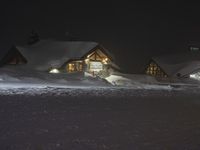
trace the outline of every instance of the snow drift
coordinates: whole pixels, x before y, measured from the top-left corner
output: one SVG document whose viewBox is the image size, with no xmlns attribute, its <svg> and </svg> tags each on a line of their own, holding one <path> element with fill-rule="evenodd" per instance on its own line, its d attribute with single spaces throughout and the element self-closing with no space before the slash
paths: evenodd
<svg viewBox="0 0 200 150">
<path fill-rule="evenodd" d="M 60 96 L 64 95 L 77 96 L 85 95 L 108 96 L 128 96 L 137 94 L 136 90 L 143 90 L 142 96 L 144 94 L 144 90 L 148 91 L 152 90 L 157 91 L 163 91 L 181 90 L 190 89 L 194 88 L 199 90 L 199 84 L 186 83 L 182 82 L 161 82 L 153 77 L 145 75 L 135 75 L 118 73 L 116 72 L 104 79 L 97 77 L 84 76 L 84 73 L 59 74 L 50 74 L 48 73 L 24 69 L 22 68 L 9 67 L 5 68 L 0 68 L 0 95 L 17 95 L 15 94 L 23 95 L 55 95 Z"/>
</svg>

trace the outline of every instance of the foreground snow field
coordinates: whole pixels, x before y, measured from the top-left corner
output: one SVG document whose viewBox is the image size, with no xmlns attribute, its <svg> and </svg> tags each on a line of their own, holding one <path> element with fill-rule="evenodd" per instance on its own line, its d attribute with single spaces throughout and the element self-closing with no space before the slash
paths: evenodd
<svg viewBox="0 0 200 150">
<path fill-rule="evenodd" d="M 91 95 L 86 93 L 76 97 L 67 94 L 62 96 L 52 95 L 48 93 L 44 95 L 14 95 L 0 96 L 0 149 L 4 150 L 64 150 L 68 149 L 73 150 L 158 150 L 200 150 L 200 122 L 199 118 L 200 114 L 200 94 L 196 93 L 191 94 L 182 91 L 150 90 L 137 90 L 124 90 L 112 97 L 100 96 Z M 80 89 L 73 89 L 74 93 Z M 129 94 L 133 92 L 135 94 Z"/>
<path fill-rule="evenodd" d="M 97 78 L 84 78 L 79 73 L 72 76 L 61 75 L 56 76 L 38 73 L 21 72 L 27 76 L 23 76 L 18 72 L 9 69 L 0 73 L 0 149 L 4 150 L 64 150 L 68 149 L 73 150 L 200 150 L 200 122 L 199 118 L 200 114 L 200 86 L 197 84 L 176 82 L 176 83 L 159 82 L 152 77 L 132 75 L 114 74 L 105 80 Z"/>
</svg>

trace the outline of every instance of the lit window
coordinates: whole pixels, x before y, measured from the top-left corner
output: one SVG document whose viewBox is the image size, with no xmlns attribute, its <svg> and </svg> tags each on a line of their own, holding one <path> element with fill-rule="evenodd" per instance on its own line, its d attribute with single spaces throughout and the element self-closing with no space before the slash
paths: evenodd
<svg viewBox="0 0 200 150">
<path fill-rule="evenodd" d="M 76 72 L 83 71 L 83 62 L 81 61 L 73 61 L 69 63 L 69 65 L 68 63 L 66 67 L 67 71 L 68 72 L 72 73 L 70 72 Z"/>
<path fill-rule="evenodd" d="M 156 64 L 152 62 L 151 62 L 148 67 L 146 71 L 147 74 L 150 75 L 160 77 L 166 77 L 165 73 L 162 71 L 161 71 L 160 67 Z"/>
<path fill-rule="evenodd" d="M 73 63 L 69 63 L 68 66 L 68 72 L 74 72 L 75 68 Z"/>
</svg>

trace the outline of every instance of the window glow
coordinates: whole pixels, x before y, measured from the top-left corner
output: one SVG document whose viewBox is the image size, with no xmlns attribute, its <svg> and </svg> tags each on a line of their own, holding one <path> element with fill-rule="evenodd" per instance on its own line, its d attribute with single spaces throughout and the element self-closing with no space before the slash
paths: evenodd
<svg viewBox="0 0 200 150">
<path fill-rule="evenodd" d="M 78 72 L 83 71 L 83 62 L 81 61 L 73 61 L 69 63 L 68 63 L 66 67 L 67 71 L 67 72 L 71 73 L 74 72 Z"/>
<path fill-rule="evenodd" d="M 153 76 L 162 77 L 167 77 L 167 76 L 156 63 L 152 62 L 151 62 L 146 70 L 146 74 Z"/>
<path fill-rule="evenodd" d="M 93 62 L 90 62 L 89 66 L 89 70 L 93 72 L 94 71 L 98 72 L 102 70 L 103 70 L 103 64 L 101 62 L 95 61 L 91 61 Z"/>
</svg>

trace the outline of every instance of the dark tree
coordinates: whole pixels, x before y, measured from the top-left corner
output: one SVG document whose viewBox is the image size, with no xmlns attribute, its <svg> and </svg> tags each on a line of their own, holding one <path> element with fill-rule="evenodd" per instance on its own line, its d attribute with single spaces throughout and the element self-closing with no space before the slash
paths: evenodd
<svg viewBox="0 0 200 150">
<path fill-rule="evenodd" d="M 36 42 L 40 41 L 39 34 L 34 30 L 33 29 L 29 37 L 28 42 L 29 45 L 35 44 Z"/>
</svg>

